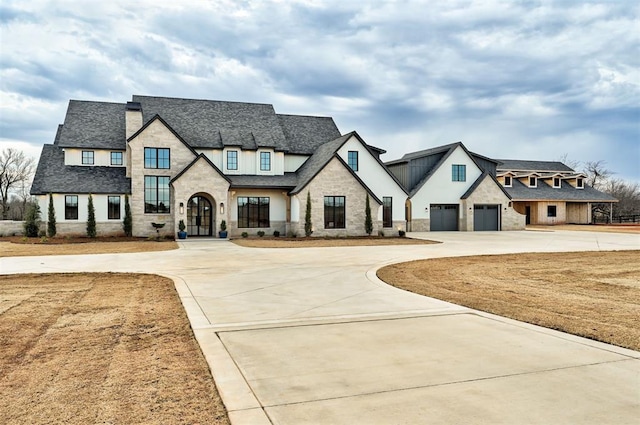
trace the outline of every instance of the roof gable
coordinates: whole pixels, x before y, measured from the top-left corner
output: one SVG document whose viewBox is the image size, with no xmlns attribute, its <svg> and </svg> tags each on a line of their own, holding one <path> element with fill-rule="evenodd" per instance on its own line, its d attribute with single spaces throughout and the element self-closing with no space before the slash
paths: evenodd
<svg viewBox="0 0 640 425">
<path fill-rule="evenodd" d="M 461 199 L 466 199 L 471 196 L 474 192 L 482 183 L 485 179 L 490 178 L 494 183 L 505 195 L 508 199 L 512 199 L 509 193 L 505 189 L 497 180 L 493 175 L 485 171 L 479 176 L 473 184 L 461 197 Z"/>
<path fill-rule="evenodd" d="M 56 136 L 55 144 L 61 147 L 101 149 L 118 149 L 122 150 L 126 148 L 125 139 L 125 104 L 104 102 L 70 100 L 67 110 L 64 123 Z"/>
<path fill-rule="evenodd" d="M 158 121 L 166 128 L 188 149 L 195 155 L 197 155 L 197 152 L 166 122 L 163 118 L 158 115 L 156 115 L 131 136 L 127 140 L 127 142 L 131 142 L 144 132 L 147 128 L 151 126 L 154 122 Z"/>
<path fill-rule="evenodd" d="M 206 155 L 201 153 L 189 164 L 174 177 L 170 180 L 170 184 L 176 181 L 184 175 L 197 163 L 201 160 L 205 161 L 206 163 L 225 180 L 231 184 L 231 180 L 227 176 L 222 173 L 220 169 L 213 164 Z"/>
</svg>

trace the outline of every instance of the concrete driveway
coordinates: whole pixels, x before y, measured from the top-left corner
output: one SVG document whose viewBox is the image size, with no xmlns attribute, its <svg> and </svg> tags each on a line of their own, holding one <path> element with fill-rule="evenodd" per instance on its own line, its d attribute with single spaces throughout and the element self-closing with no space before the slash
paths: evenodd
<svg viewBox="0 0 640 425">
<path fill-rule="evenodd" d="M 500 253 L 640 249 L 640 235 L 558 231 L 527 231 L 519 232 L 463 232 L 414 234 L 410 236 L 441 240 L 443 244 L 387 247 L 280 249 L 241 248 L 229 242 L 189 239 L 178 251 L 62 257 L 1 258 L 1 273 L 84 271 L 115 271 L 159 273 L 173 278 L 233 424 L 445 424 L 460 423 L 499 424 L 637 424 L 640 413 L 640 353 L 491 315 L 392 288 L 377 280 L 375 272 L 381 265 L 421 258 Z"/>
</svg>

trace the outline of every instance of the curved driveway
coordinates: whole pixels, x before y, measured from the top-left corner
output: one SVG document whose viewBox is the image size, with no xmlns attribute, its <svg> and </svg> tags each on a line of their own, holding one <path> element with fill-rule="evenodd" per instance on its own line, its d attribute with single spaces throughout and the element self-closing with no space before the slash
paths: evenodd
<svg viewBox="0 0 640 425">
<path fill-rule="evenodd" d="M 345 424 L 556 423 L 636 423 L 640 413 L 640 353 L 482 313 L 389 287 L 375 278 L 375 270 L 385 264 L 423 258 L 500 253 L 640 249 L 640 235 L 557 231 L 524 231 L 520 232 L 475 232 L 415 233 L 410 236 L 442 240 L 443 244 L 382 247 L 271 249 L 242 248 L 225 241 L 188 239 L 177 251 L 131 254 L 0 258 L 0 273 L 88 271 L 156 272 L 173 278 L 233 424 Z"/>
</svg>

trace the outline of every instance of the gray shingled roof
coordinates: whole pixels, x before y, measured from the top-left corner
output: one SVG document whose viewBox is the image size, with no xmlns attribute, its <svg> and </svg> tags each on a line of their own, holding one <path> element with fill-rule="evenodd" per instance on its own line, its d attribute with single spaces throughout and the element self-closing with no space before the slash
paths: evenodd
<svg viewBox="0 0 640 425">
<path fill-rule="evenodd" d="M 277 116 L 287 141 L 288 149 L 291 153 L 311 155 L 322 144 L 340 137 L 341 135 L 333 119 L 329 117 L 320 117 L 289 115 L 278 114 Z"/>
<path fill-rule="evenodd" d="M 100 194 L 112 193 L 114 194 L 131 193 L 131 181 L 126 176 L 126 169 L 122 167 L 80 166 L 64 166 L 64 151 L 56 145 L 44 144 L 31 189 L 31 195 L 38 195 L 52 193 L 58 193 L 83 194 L 87 193 Z"/>
<path fill-rule="evenodd" d="M 326 165 L 335 155 L 337 150 L 351 137 L 350 133 L 324 144 L 317 148 L 313 155 L 305 161 L 305 163 L 297 170 L 298 178 L 298 183 L 292 192 L 293 195 L 301 191 Z"/>
<path fill-rule="evenodd" d="M 512 183 L 512 187 L 505 187 L 506 192 L 511 196 L 514 201 L 533 200 L 549 200 L 566 201 L 595 202 L 617 202 L 617 199 L 605 193 L 599 191 L 585 184 L 584 189 L 577 189 L 565 181 L 561 181 L 561 188 L 554 188 L 550 186 L 542 180 L 538 180 L 536 188 L 530 188 L 518 180 L 513 178 Z"/>
<path fill-rule="evenodd" d="M 104 149 L 117 149 L 122 150 L 126 149 L 125 132 L 125 104 L 117 103 L 86 101 L 70 100 L 64 123 L 56 137 L 56 144 L 61 147 Z"/>
<path fill-rule="evenodd" d="M 535 161 L 521 160 L 497 159 L 498 163 L 497 170 L 502 171 L 523 171 L 554 172 L 574 172 L 574 170 L 561 162 L 557 161 Z"/>
<path fill-rule="evenodd" d="M 231 182 L 231 188 L 273 188 L 290 190 L 297 186 L 298 178 L 296 173 L 286 173 L 283 175 L 268 176 L 252 175 L 229 175 Z"/>
</svg>

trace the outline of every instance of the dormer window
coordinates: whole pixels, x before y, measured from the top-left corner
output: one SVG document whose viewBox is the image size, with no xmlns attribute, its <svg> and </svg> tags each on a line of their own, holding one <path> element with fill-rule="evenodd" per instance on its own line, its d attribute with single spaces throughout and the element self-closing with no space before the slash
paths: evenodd
<svg viewBox="0 0 640 425">
<path fill-rule="evenodd" d="M 576 188 L 583 189 L 584 187 L 584 180 L 581 178 L 577 178 L 576 181 Z"/>
<path fill-rule="evenodd" d="M 93 165 L 94 163 L 94 151 L 82 151 L 82 164 L 85 165 Z"/>
<path fill-rule="evenodd" d="M 271 169 L 271 153 L 269 152 L 260 152 L 260 171 L 270 171 Z"/>
<path fill-rule="evenodd" d="M 533 188 L 537 187 L 537 178 L 534 176 L 530 176 L 529 179 L 529 187 L 533 187 Z"/>
<path fill-rule="evenodd" d="M 504 179 L 504 186 L 507 187 L 512 187 L 512 177 L 510 176 L 505 176 Z"/>
<path fill-rule="evenodd" d="M 553 180 L 553 187 L 556 188 L 560 188 L 561 186 L 561 179 L 558 177 L 554 177 Z"/>
</svg>

